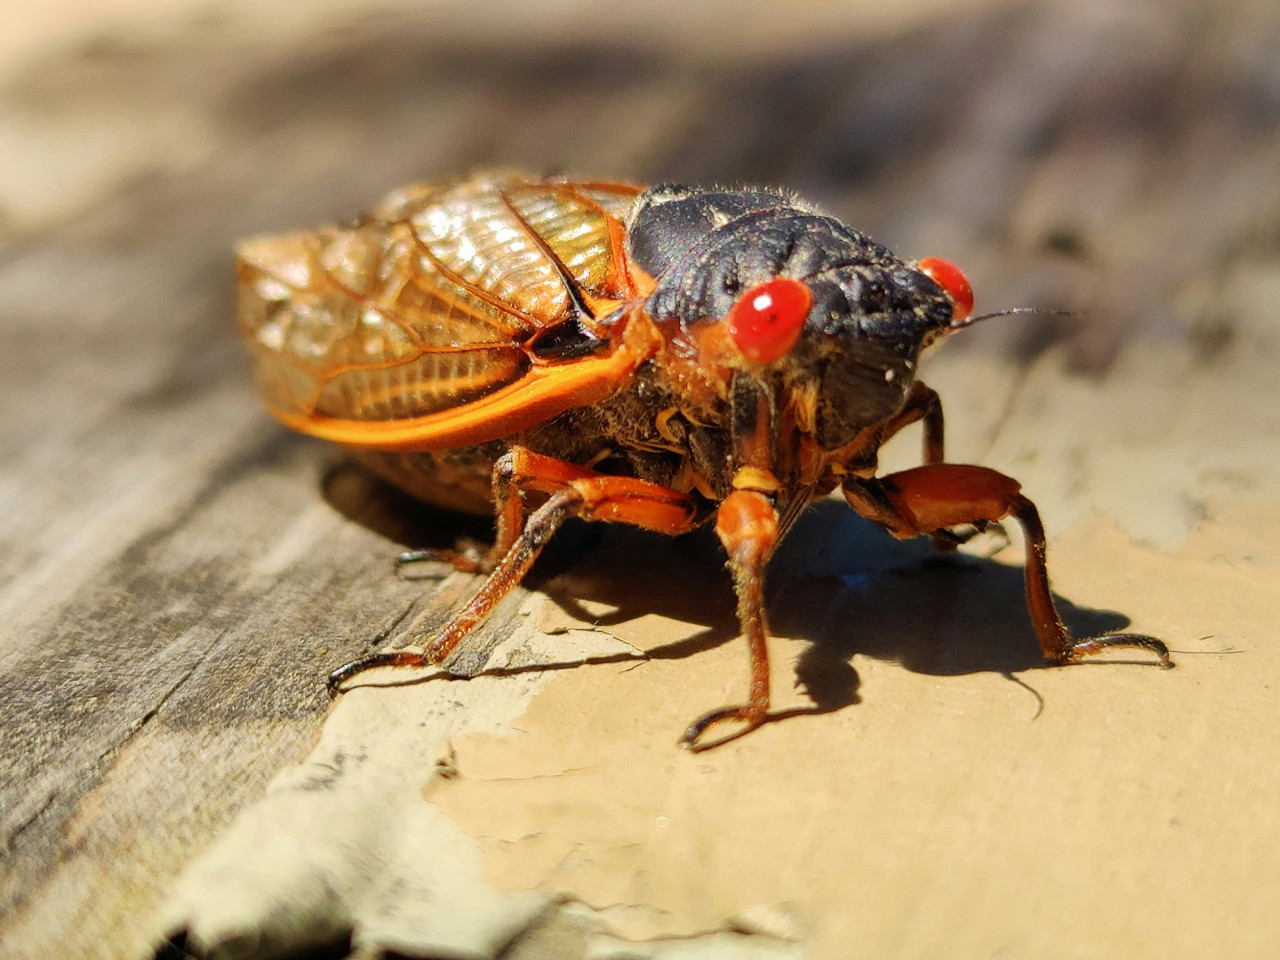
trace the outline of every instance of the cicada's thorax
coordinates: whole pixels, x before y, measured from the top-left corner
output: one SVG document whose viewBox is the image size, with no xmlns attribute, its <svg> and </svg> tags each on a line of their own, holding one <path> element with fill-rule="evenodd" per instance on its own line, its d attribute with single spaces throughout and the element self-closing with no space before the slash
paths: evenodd
<svg viewBox="0 0 1280 960">
<path fill-rule="evenodd" d="M 945 329 L 953 311 L 948 295 L 930 278 L 860 233 L 780 192 L 701 190 L 667 186 L 642 193 L 627 226 L 628 255 L 634 267 L 654 277 L 655 287 L 642 304 L 629 306 L 616 322 L 651 323 L 660 335 L 660 345 L 623 390 L 597 405 L 574 410 L 531 432 L 524 441 L 608 472 L 626 472 L 713 500 L 723 499 L 735 486 L 774 487 L 781 501 L 833 487 L 842 471 L 861 472 L 873 467 L 881 428 L 900 411 L 912 387 L 919 351 Z M 762 354 L 744 345 L 730 320 L 741 303 L 783 277 L 805 293 L 804 309 L 782 351 Z"/>
</svg>

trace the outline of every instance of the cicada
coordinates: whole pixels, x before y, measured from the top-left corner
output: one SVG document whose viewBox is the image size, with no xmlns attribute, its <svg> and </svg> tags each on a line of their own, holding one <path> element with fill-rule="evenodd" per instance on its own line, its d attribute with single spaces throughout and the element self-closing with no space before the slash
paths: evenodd
<svg viewBox="0 0 1280 960">
<path fill-rule="evenodd" d="M 710 711 L 690 724 L 681 741 L 694 748 L 729 739 L 766 721 L 770 702 L 764 579 L 769 558 L 807 504 L 838 490 L 853 510 L 900 538 L 929 534 L 944 547 L 959 529 L 1016 519 L 1026 535 L 1026 601 L 1045 658 L 1062 665 L 1111 647 L 1145 647 L 1167 666 L 1166 645 L 1141 634 L 1073 638 L 1055 608 L 1047 577 L 1045 536 L 1035 507 L 1013 479 L 989 468 L 945 462 L 941 400 L 916 374 L 922 350 L 974 322 L 972 289 L 960 269 L 939 257 L 908 261 L 810 204 L 780 189 L 632 185 L 489 172 L 449 184 L 416 184 L 392 193 L 356 224 L 249 240 L 238 249 L 239 325 L 253 360 L 256 385 L 271 414 L 291 428 L 340 444 L 384 478 L 432 505 L 496 515 L 496 541 L 483 556 L 437 550 L 430 555 L 487 576 L 479 590 L 419 652 L 376 653 L 339 667 L 330 677 L 331 692 L 358 672 L 381 666 L 439 664 L 524 576 L 548 540 L 568 518 L 615 522 L 675 536 L 711 522 L 726 552 L 750 660 L 750 689 L 744 703 Z M 922 466 L 877 477 L 877 450 L 916 421 L 923 424 Z"/>
</svg>

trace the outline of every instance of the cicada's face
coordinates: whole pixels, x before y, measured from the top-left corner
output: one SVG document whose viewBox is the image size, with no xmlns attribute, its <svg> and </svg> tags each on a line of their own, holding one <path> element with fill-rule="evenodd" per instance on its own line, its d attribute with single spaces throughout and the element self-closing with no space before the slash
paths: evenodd
<svg viewBox="0 0 1280 960">
<path fill-rule="evenodd" d="M 647 305 L 654 319 L 676 318 L 695 335 L 710 324 L 722 328 L 736 353 L 737 373 L 770 382 L 809 411 L 812 432 L 821 448 L 830 451 L 847 444 L 861 429 L 885 421 L 900 409 L 912 385 L 919 352 L 969 312 L 973 298 L 961 273 L 945 261 L 929 260 L 911 265 L 860 233 L 782 194 L 764 191 L 706 192 L 661 186 L 642 197 L 629 234 L 632 258 L 659 281 Z"/>
</svg>

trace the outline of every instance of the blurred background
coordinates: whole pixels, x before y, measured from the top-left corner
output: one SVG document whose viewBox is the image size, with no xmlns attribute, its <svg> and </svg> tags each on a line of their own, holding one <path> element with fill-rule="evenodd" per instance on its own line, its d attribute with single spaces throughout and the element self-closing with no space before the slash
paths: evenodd
<svg viewBox="0 0 1280 960">
<path fill-rule="evenodd" d="M 56 223 L 75 224 L 78 241 L 162 259 L 119 262 L 121 283 L 95 285 L 97 308 L 141 316 L 112 297 L 165 294 L 163 283 L 187 282 L 243 233 L 352 215 L 398 182 L 496 165 L 628 179 L 784 183 L 908 255 L 949 255 L 971 270 L 983 310 L 1018 304 L 1089 309 L 1082 318 L 1006 322 L 985 333 L 1025 355 L 1067 337 L 1080 370 L 1105 368 L 1124 329 L 1137 324 L 1212 352 L 1233 335 L 1205 268 L 1276 242 L 1280 21 L 1270 3 L 1118 0 L 1076 2 L 890 2 L 594 3 L 588 2 L 262 3 L 117 0 L 112 4 L 49 3 L 10 18 L 1 50 L 6 69 L 0 137 L 0 221 L 6 246 Z M 75 278 L 61 273 L 63 297 L 79 293 Z"/>
<path fill-rule="evenodd" d="M 396 185 L 497 165 L 621 180 L 784 184 L 907 257 L 946 256 L 967 270 L 983 312 L 1022 305 L 1073 312 L 993 319 L 945 345 L 925 374 L 946 400 L 951 451 L 1018 475 L 1042 502 L 1052 535 L 1100 509 L 1137 543 L 1164 550 L 1216 522 L 1223 533 L 1196 549 L 1231 563 L 1279 563 L 1277 351 L 1280 346 L 1280 10 L 1272 0 L 802 0 L 600 2 L 272 0 L 52 0 L 6 12 L 0 58 L 0 668 L 12 688 L 0 761 L 20 774 L 6 787 L 1 911 L 23 903 L 0 933 L 36 929 L 45 904 L 89 903 L 89 890 L 40 899 L 89 815 L 77 806 L 132 735 L 161 709 L 193 727 L 212 709 L 240 718 L 246 708 L 212 676 L 195 698 L 209 631 L 273 725 L 205 785 L 216 802 L 183 796 L 161 803 L 185 850 L 208 841 L 283 763 L 304 755 L 323 716 L 314 663 L 336 651 L 258 655 L 250 630 L 237 648 L 221 632 L 249 617 L 316 621 L 321 638 L 352 635 L 370 605 L 398 590 L 367 541 L 338 545 L 314 568 L 262 580 L 261 557 L 298 559 L 271 539 L 329 455 L 274 428 L 258 411 L 233 327 L 232 244 L 246 235 L 351 218 Z M 155 841 L 153 818 L 112 813 L 98 855 L 127 846 L 148 865 L 91 928 L 98 943 L 128 943 L 131 912 L 151 907 L 185 855 Z M 347 558 L 360 576 L 332 587 L 333 556 Z"/>
</svg>

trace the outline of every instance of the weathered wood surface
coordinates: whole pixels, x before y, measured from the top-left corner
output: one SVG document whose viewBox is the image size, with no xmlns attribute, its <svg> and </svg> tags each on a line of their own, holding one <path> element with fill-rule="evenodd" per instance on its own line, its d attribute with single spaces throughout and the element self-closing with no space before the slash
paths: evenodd
<svg viewBox="0 0 1280 960">
<path fill-rule="evenodd" d="M 1276 421 L 1280 296 L 1280 16 L 1268 3 L 1099 3 L 788 9 L 535 11 L 470 3 L 417 14 L 337 15 L 329 30 L 272 33 L 243 13 L 209 14 L 166 32 L 117 30 L 30 64 L 0 88 L 0 668 L 4 689 L 0 753 L 0 953 L 8 957 L 142 957 L 185 928 L 189 949 L 252 957 L 315 941 L 419 955 L 619 955 L 831 956 L 866 955 L 1261 956 L 1280 938 L 1275 678 L 1280 674 L 1280 422 Z M 622 178 L 786 183 L 908 255 L 944 254 L 967 267 L 985 310 L 1023 303 L 1088 312 L 993 321 L 933 357 L 925 376 L 945 397 L 952 454 L 1018 475 L 1050 524 L 1054 580 L 1081 631 L 1133 623 L 1179 649 L 1179 669 L 1038 670 L 1015 557 L 959 570 L 922 568 L 923 546 L 891 544 L 842 512 L 821 509 L 775 566 L 771 605 L 780 706 L 810 711 L 695 759 L 673 747 L 685 720 L 742 690 L 746 667 L 714 545 L 573 532 L 532 593 L 515 596 L 474 641 L 465 669 L 505 665 L 505 676 L 356 692 L 330 711 L 320 680 L 330 666 L 370 649 L 412 642 L 474 586 L 458 575 L 437 587 L 388 575 L 399 544 L 446 543 L 475 527 L 414 506 L 259 413 L 233 332 L 229 249 L 238 236 L 349 216 L 399 182 L 497 164 Z M 443 780 L 435 762 L 451 750 L 459 776 Z M 651 942 L 619 947 L 606 933 Z"/>
</svg>

